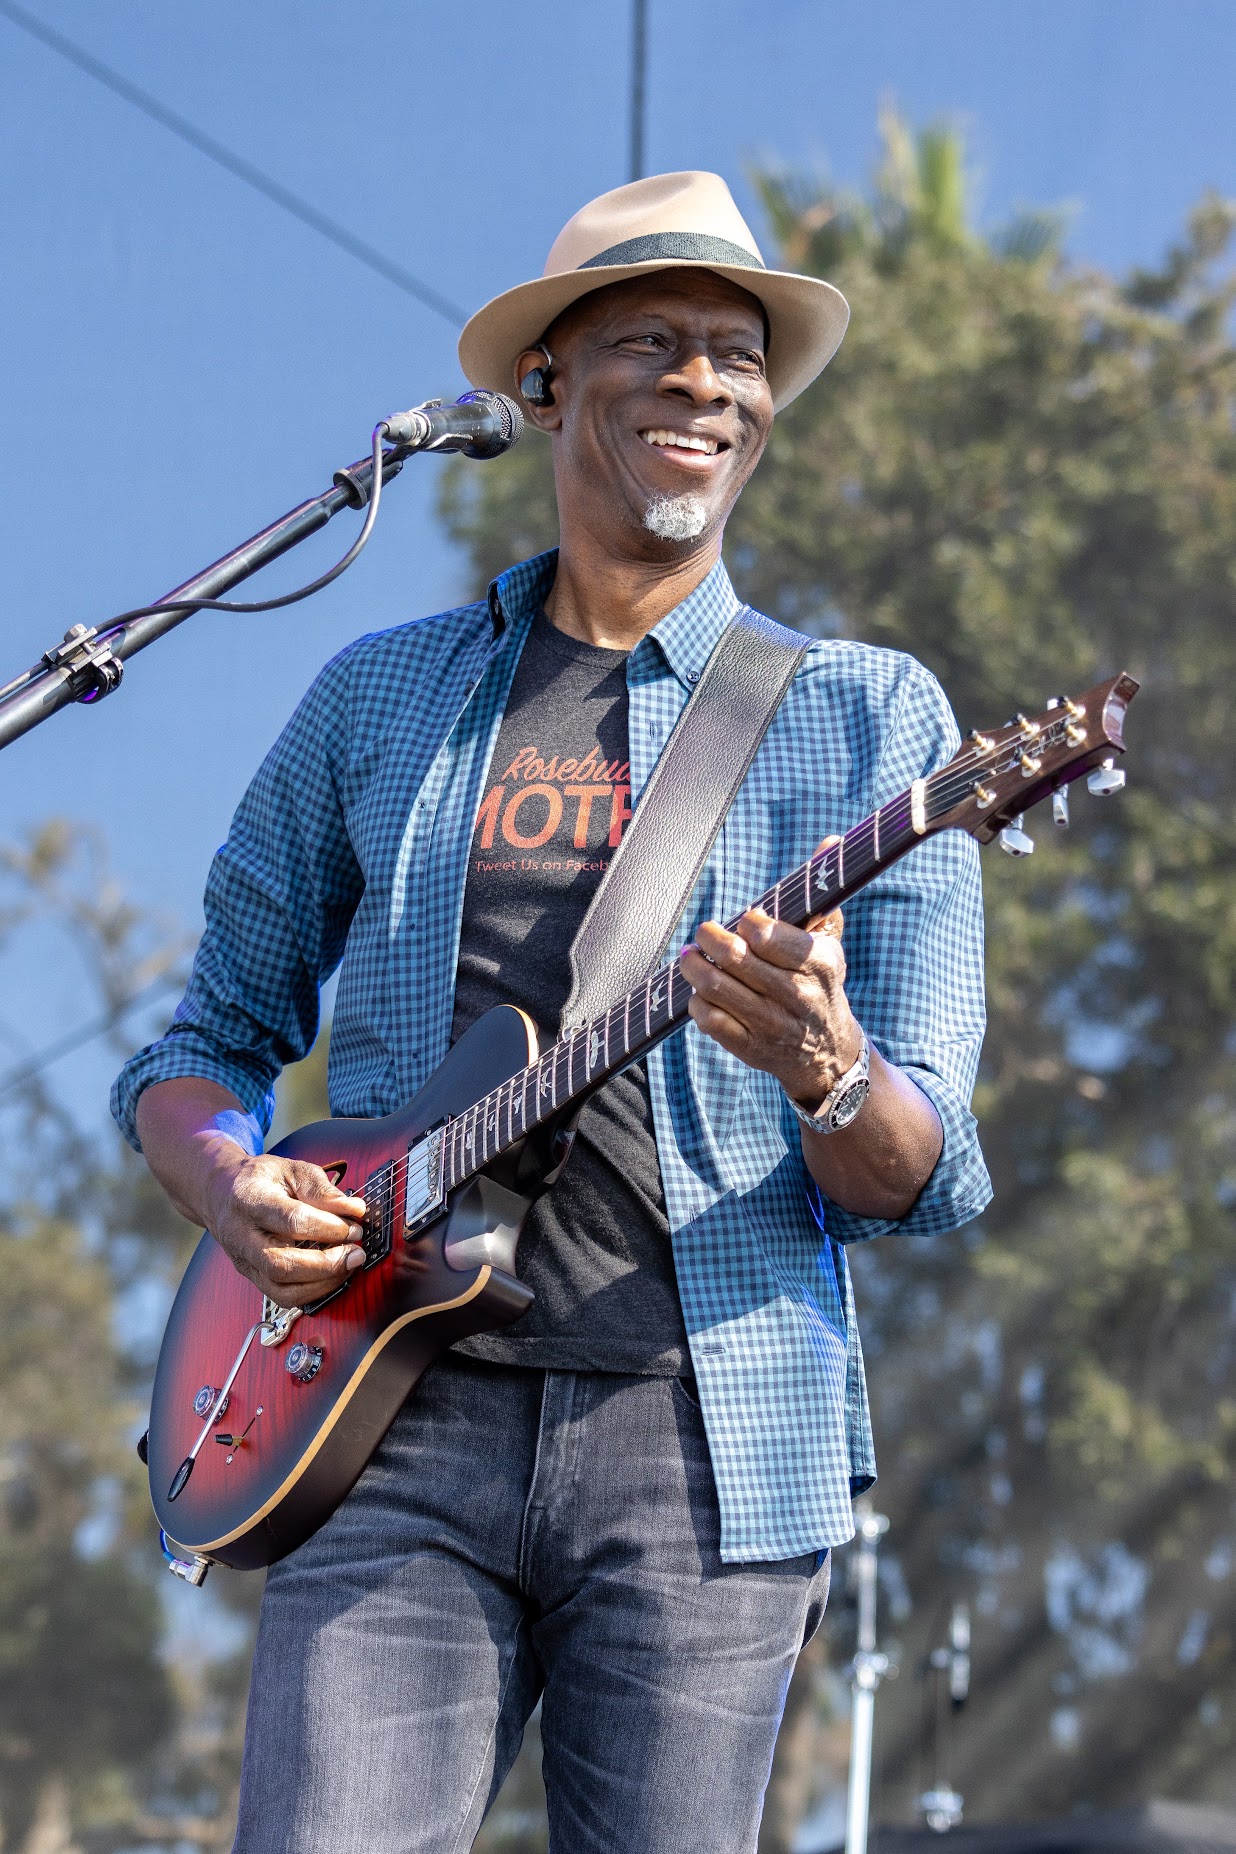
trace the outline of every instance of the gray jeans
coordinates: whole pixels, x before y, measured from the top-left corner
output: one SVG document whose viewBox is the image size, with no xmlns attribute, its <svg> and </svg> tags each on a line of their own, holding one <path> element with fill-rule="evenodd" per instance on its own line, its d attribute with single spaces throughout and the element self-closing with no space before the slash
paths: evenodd
<svg viewBox="0 0 1236 1854">
<path fill-rule="evenodd" d="M 448 1357 L 426 1374 L 350 1497 L 316 1536 L 270 1571 L 263 1602 L 248 1716 L 236 1854 L 464 1854 L 513 1761 L 539 1695 L 552 1854 L 751 1854 L 788 1681 L 799 1649 L 819 1625 L 828 1593 L 828 1554 L 762 1564 L 722 1565 L 716 1500 L 699 1406 L 681 1380 L 509 1368 Z"/>
</svg>

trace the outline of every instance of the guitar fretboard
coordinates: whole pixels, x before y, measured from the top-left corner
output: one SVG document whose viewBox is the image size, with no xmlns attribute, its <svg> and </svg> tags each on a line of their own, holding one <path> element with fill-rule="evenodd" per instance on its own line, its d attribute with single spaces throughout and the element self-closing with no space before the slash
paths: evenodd
<svg viewBox="0 0 1236 1854">
<path fill-rule="evenodd" d="M 443 1148 L 443 1188 L 448 1193 L 543 1123 L 556 1118 L 678 1029 L 686 1019 L 692 991 L 675 958 L 589 1023 L 564 1034 L 536 1060 L 446 1125 Z M 867 818 L 838 841 L 793 870 L 751 904 L 775 918 L 798 925 L 835 908 L 920 840 L 921 831 L 914 828 L 912 793 L 908 790 Z"/>
<path fill-rule="evenodd" d="M 1013 809 L 1022 781 L 1038 780 L 1046 754 L 1054 760 L 1047 777 L 1089 764 L 1105 740 L 1120 748 L 1119 721 L 1137 684 L 1124 676 L 1087 693 L 1096 704 L 1096 722 L 1088 739 L 1085 706 L 1059 699 L 1037 723 L 1020 716 L 990 739 L 977 732 L 946 766 L 920 780 L 764 892 L 751 906 L 799 926 L 840 906 L 917 844 L 953 822 L 976 833 L 980 823 L 987 832 Z M 637 1061 L 685 1022 L 692 992 L 675 958 L 589 1023 L 565 1033 L 535 1061 L 441 1127 L 440 1201 L 541 1125 L 562 1116 L 610 1078 Z M 396 1201 L 408 1162 L 407 1155 L 375 1172 L 361 1187 L 374 1212 L 385 1221 Z M 1044 790 L 1028 783 L 1022 788 L 1032 803 Z M 948 815 L 972 799 L 970 818 Z M 1113 733 L 1104 718 L 1114 703 Z M 734 931 L 741 916 L 727 924 Z"/>
</svg>

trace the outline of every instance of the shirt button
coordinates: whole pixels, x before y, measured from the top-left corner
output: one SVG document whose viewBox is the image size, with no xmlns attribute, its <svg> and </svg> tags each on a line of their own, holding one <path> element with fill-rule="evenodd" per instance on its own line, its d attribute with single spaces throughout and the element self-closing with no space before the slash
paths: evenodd
<svg viewBox="0 0 1236 1854">
<path fill-rule="evenodd" d="M 687 671 L 687 679 L 691 684 L 695 684 L 699 682 L 701 672 L 697 669 L 692 669 Z"/>
</svg>

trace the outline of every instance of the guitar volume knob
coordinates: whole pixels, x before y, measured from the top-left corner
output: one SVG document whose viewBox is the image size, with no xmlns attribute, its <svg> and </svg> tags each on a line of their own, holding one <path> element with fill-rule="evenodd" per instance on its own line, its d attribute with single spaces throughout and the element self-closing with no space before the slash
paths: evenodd
<svg viewBox="0 0 1236 1854">
<path fill-rule="evenodd" d="M 298 1342 L 290 1348 L 285 1361 L 285 1368 L 291 1377 L 300 1382 L 309 1382 L 317 1375 L 323 1360 L 324 1352 L 322 1346 Z"/>
<path fill-rule="evenodd" d="M 201 1419 L 206 1419 L 220 1393 L 217 1388 L 209 1385 L 202 1385 L 195 1397 L 193 1407 L 195 1414 Z M 230 1398 L 224 1397 L 214 1416 L 214 1421 L 219 1422 L 226 1411 Z"/>
</svg>

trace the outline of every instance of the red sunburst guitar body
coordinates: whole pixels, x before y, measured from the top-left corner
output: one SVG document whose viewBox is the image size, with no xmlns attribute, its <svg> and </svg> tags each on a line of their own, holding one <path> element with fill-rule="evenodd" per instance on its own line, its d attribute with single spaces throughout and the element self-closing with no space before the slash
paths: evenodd
<svg viewBox="0 0 1236 1854">
<path fill-rule="evenodd" d="M 274 1150 L 316 1163 L 369 1206 L 361 1236 L 367 1262 L 329 1299 L 298 1313 L 266 1303 L 207 1235 L 198 1247 L 173 1305 L 157 1369 L 147 1450 L 153 1504 L 166 1536 L 190 1556 L 177 1567 L 197 1583 L 211 1561 L 248 1569 L 273 1562 L 307 1538 L 342 1501 L 425 1368 L 457 1339 L 517 1320 L 533 1299 L 514 1271 L 518 1236 L 531 1203 L 553 1180 L 567 1157 L 574 1118 L 587 1095 L 684 1025 L 692 993 L 675 959 L 587 1024 L 569 1029 L 542 1054 L 530 1018 L 512 1006 L 498 1006 L 467 1031 L 407 1108 L 380 1120 L 335 1119 L 302 1128 Z M 752 905 L 799 925 L 844 903 L 876 875 L 939 830 L 964 829 L 984 843 L 1012 823 L 1016 853 L 1025 853 L 1020 814 L 1089 770 L 1091 790 L 1101 797 L 1124 783 L 1113 756 L 1123 750 L 1123 718 L 1138 684 L 1122 673 L 1072 701 L 1061 697 L 1034 720 L 1022 715 L 988 735 L 975 732 L 947 765 L 919 780 L 778 882 Z"/>
<path fill-rule="evenodd" d="M 404 1236 L 402 1180 L 379 1208 L 387 1223 L 385 1254 L 355 1275 L 340 1294 L 297 1317 L 277 1344 L 254 1337 L 187 1480 L 173 1499 L 168 1494 L 204 1426 L 199 1394 L 222 1389 L 248 1331 L 263 1318 L 266 1303 L 209 1235 L 203 1237 L 189 1265 L 169 1318 L 155 1381 L 147 1452 L 152 1498 L 160 1524 L 175 1547 L 240 1569 L 274 1562 L 314 1532 L 350 1489 L 415 1383 L 434 1358 L 459 1338 L 508 1324 L 526 1310 L 534 1297 L 512 1274 L 517 1233 L 530 1203 L 566 1152 L 562 1134 L 541 1143 L 544 1165 L 524 1147 L 522 1173 L 472 1179 L 439 1216 Z M 427 1129 L 464 1110 L 537 1057 L 535 1028 L 522 1011 L 501 1005 L 472 1026 L 409 1106 L 384 1119 L 331 1119 L 301 1128 L 272 1150 L 316 1163 L 351 1191 L 401 1159 Z M 287 1364 L 297 1346 L 322 1353 L 311 1378 L 294 1377 Z"/>
</svg>

